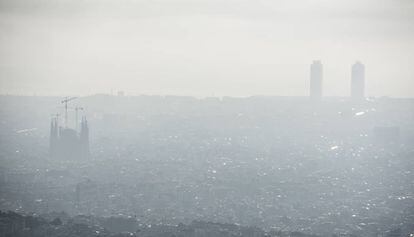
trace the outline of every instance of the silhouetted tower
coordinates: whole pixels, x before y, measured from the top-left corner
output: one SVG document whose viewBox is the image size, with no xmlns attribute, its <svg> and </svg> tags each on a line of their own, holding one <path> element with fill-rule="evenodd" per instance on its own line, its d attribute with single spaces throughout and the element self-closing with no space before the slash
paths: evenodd
<svg viewBox="0 0 414 237">
<path fill-rule="evenodd" d="M 68 127 L 68 108 L 67 103 L 76 98 L 74 97 L 71 98 L 66 98 L 61 102 L 65 104 L 65 110 L 64 127 L 60 126 L 57 118 L 53 118 L 51 122 L 50 133 L 50 154 L 52 157 L 64 160 L 76 160 L 89 157 L 89 130 L 88 123 L 86 117 L 82 117 L 80 133 L 75 129 Z M 77 119 L 79 110 L 84 110 L 80 107 L 75 107 L 76 116 L 75 127 L 78 127 Z"/>
<path fill-rule="evenodd" d="M 59 137 L 59 133 L 58 130 L 59 130 L 58 126 L 58 122 L 57 118 L 52 118 L 50 128 L 50 148 L 49 153 L 51 157 L 56 156 L 58 149 L 59 140 L 58 142 Z"/>
<path fill-rule="evenodd" d="M 358 62 L 357 62 L 352 66 L 351 73 L 351 98 L 354 100 L 363 100 L 365 96 L 365 67 L 362 63 Z"/>
<path fill-rule="evenodd" d="M 80 145 L 81 155 L 84 157 L 88 157 L 89 155 L 89 130 L 88 123 L 85 116 L 83 117 L 82 118 L 81 124 L 80 139 Z"/>
<path fill-rule="evenodd" d="M 322 90 L 323 70 L 323 66 L 321 62 L 322 61 L 316 60 L 318 61 L 313 61 L 313 62 L 310 67 L 310 98 L 313 100 L 320 100 L 322 96 Z"/>
<path fill-rule="evenodd" d="M 78 112 L 79 110 L 83 110 L 85 108 L 81 107 L 78 107 L 78 106 L 74 108 L 75 110 L 75 115 L 76 113 L 75 118 L 75 129 L 78 133 Z"/>
<path fill-rule="evenodd" d="M 69 102 L 77 98 L 78 97 L 65 97 L 65 99 L 60 102 L 64 104 L 65 104 L 65 111 L 64 124 L 65 126 L 63 127 L 67 128 L 68 126 L 68 102 Z"/>
</svg>

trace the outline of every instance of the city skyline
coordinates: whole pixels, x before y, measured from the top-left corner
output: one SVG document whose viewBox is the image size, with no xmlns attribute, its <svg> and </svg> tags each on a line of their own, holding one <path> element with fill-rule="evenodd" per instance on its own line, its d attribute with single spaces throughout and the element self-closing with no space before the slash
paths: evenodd
<svg viewBox="0 0 414 237">
<path fill-rule="evenodd" d="M 351 65 L 349 80 L 349 85 L 350 85 L 348 93 L 344 90 L 345 94 L 339 95 L 332 95 L 329 90 L 324 95 L 325 88 L 324 79 L 324 66 L 320 60 L 313 60 L 310 66 L 309 88 L 307 94 L 294 95 L 268 94 L 261 94 L 239 95 L 234 96 L 225 94 L 216 96 L 215 93 L 200 96 L 189 94 L 148 94 L 131 91 L 127 91 L 120 89 L 111 88 L 110 91 L 97 91 L 87 94 L 82 94 L 82 96 L 88 96 L 98 94 L 102 94 L 124 96 L 126 92 L 128 96 L 150 95 L 173 96 L 190 96 L 202 98 L 209 97 L 221 97 L 225 96 L 236 97 L 265 96 L 283 96 L 304 97 L 308 96 L 317 101 L 325 97 L 350 97 L 357 100 L 368 97 L 390 97 L 386 95 L 372 96 L 366 96 L 365 65 L 358 60 L 356 60 L 354 64 Z M 39 94 L 37 92 L 27 93 L 9 93 L 0 93 L 0 95 L 6 95 L 41 96 L 62 96 L 61 93 Z M 74 95 L 76 94 L 64 93 L 63 95 Z M 306 87 L 306 82 L 302 85 Z M 406 98 L 410 98 L 413 96 L 408 96 Z M 398 98 L 405 98 L 403 97 L 395 97 Z"/>
<path fill-rule="evenodd" d="M 30 4 L 19 1 L 2 0 L 0 18 L 2 22 L 0 44 L 0 94 L 57 95 L 69 94 L 86 95 L 121 90 L 129 94 L 187 95 L 200 97 L 213 96 L 246 96 L 259 95 L 308 96 L 308 63 L 317 58 L 326 63 L 324 70 L 325 79 L 324 86 L 325 96 L 349 96 L 350 63 L 361 60 L 369 69 L 366 96 L 413 97 L 414 73 L 411 63 L 414 59 L 413 32 L 414 6 L 411 1 L 372 0 L 328 1 L 321 0 L 301 1 L 257 1 L 246 0 L 241 4 L 232 0 L 222 1 L 197 0 L 193 1 L 121 1 L 115 4 L 110 1 L 63 1 L 55 2 L 50 0 L 34 1 Z"/>
<path fill-rule="evenodd" d="M 355 101 L 362 100 L 366 98 L 365 91 L 366 90 L 365 83 L 366 85 L 365 76 L 365 65 L 360 62 L 361 61 L 356 61 L 351 67 L 350 85 L 349 96 L 338 96 L 341 97 L 349 97 Z M 323 65 L 321 60 L 313 60 L 310 66 L 309 89 L 308 95 L 312 101 L 319 101 L 324 97 L 324 79 L 323 81 L 324 73 Z M 109 95 L 125 96 L 125 90 L 115 90 L 111 89 Z M 294 97 L 303 97 L 303 95 L 291 95 Z M 106 93 L 95 93 L 98 94 L 108 94 Z M 259 95 L 249 95 L 252 96 L 261 96 Z M 132 94 L 132 96 L 136 96 L 136 94 Z M 275 96 L 281 96 L 279 95 L 272 95 Z M 143 95 L 142 93 L 137 95 Z M 77 97 L 72 97 L 73 99 Z"/>
<path fill-rule="evenodd" d="M 39 237 L 47 236 L 66 237 L 94 236 L 105 237 L 127 236 L 132 237 L 285 237 L 290 236 L 313 237 L 414 237 L 414 43 L 414 0 L 0 0 L 0 236 Z"/>
</svg>

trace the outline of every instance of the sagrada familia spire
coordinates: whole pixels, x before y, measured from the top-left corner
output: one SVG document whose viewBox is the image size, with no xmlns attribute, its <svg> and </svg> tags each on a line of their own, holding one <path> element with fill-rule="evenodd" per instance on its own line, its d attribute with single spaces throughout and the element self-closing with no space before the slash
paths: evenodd
<svg viewBox="0 0 414 237">
<path fill-rule="evenodd" d="M 84 159 L 89 157 L 89 129 L 88 122 L 85 116 L 82 116 L 81 122 L 80 131 L 67 127 L 67 121 L 65 121 L 64 127 L 60 126 L 58 117 L 52 118 L 50 126 L 50 148 L 49 152 L 51 157 L 56 158 L 70 160 L 75 160 Z M 76 120 L 75 123 L 79 123 Z"/>
</svg>

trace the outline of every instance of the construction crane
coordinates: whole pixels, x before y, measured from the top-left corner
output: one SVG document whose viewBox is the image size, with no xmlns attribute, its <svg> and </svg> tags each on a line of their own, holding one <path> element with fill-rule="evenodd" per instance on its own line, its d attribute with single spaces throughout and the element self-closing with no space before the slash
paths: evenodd
<svg viewBox="0 0 414 237">
<path fill-rule="evenodd" d="M 85 108 L 81 107 L 76 107 L 74 108 L 75 110 L 76 116 L 76 120 L 75 124 L 76 128 L 76 131 L 78 131 L 78 112 L 79 110 L 83 110 Z"/>
<path fill-rule="evenodd" d="M 68 120 L 68 105 L 67 107 L 68 102 L 69 102 L 77 98 L 78 97 L 65 97 L 65 99 L 60 102 L 65 104 L 65 121 L 64 119 L 65 124 L 65 128 L 67 128 Z"/>
</svg>

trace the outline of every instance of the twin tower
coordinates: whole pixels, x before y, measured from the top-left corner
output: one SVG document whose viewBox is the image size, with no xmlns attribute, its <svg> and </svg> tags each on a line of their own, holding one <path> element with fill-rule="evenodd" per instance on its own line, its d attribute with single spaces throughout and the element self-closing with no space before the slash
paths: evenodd
<svg viewBox="0 0 414 237">
<path fill-rule="evenodd" d="M 352 100 L 359 101 L 363 100 L 365 96 L 364 94 L 365 90 L 365 67 L 361 62 L 357 62 L 352 66 L 351 73 L 351 96 Z M 320 100 L 322 97 L 322 92 L 323 70 L 323 64 L 319 61 L 313 61 L 310 67 L 310 98 L 313 100 Z"/>
</svg>

